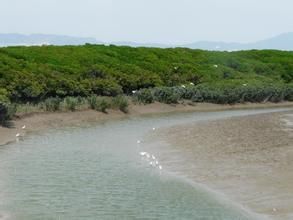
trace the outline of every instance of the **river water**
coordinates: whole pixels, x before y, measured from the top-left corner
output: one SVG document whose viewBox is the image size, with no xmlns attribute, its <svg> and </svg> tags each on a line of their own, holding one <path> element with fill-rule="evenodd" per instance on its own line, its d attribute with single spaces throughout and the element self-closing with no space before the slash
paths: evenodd
<svg viewBox="0 0 293 220">
<path fill-rule="evenodd" d="M 0 219 L 32 220 L 43 219 L 64 219 L 68 220 L 83 219 L 178 219 L 223 220 L 236 220 L 257 219 L 250 214 L 207 190 L 169 172 L 163 168 L 159 170 L 160 158 L 156 158 L 159 164 L 155 166 L 150 165 L 151 158 L 142 157 L 140 153 L 148 143 L 144 141 L 144 137 L 150 132 L 157 132 L 152 128 L 159 128 L 199 121 L 285 110 L 287 109 L 265 109 L 261 110 L 244 110 L 198 113 L 184 113 L 132 118 L 121 120 L 109 121 L 85 127 L 75 127 L 50 130 L 25 137 L 24 141 L 0 147 Z"/>
</svg>

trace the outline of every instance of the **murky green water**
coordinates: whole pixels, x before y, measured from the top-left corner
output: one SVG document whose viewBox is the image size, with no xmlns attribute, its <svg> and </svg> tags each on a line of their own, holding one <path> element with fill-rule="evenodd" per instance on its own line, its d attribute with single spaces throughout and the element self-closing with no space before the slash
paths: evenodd
<svg viewBox="0 0 293 220">
<path fill-rule="evenodd" d="M 197 113 L 174 114 L 161 116 L 134 118 L 100 124 L 89 127 L 60 129 L 26 137 L 24 141 L 0 147 L 0 212 L 3 218 L 22 220 L 49 219 L 64 219 L 68 220 L 81 219 L 194 219 L 219 220 L 256 219 L 225 201 L 199 187 L 169 173 L 164 168 L 160 170 L 158 166 L 150 166 L 148 159 L 142 159 L 139 153 L 146 144 L 143 139 L 146 134 L 156 128 L 197 121 L 274 111 L 279 110 L 255 110 Z M 136 140 L 142 140 L 139 145 Z"/>
</svg>

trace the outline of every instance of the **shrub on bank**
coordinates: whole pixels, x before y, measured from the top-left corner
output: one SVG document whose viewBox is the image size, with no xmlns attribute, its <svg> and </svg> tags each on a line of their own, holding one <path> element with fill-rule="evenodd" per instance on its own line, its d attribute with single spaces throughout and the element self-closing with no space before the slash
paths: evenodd
<svg viewBox="0 0 293 220">
<path fill-rule="evenodd" d="M 89 97 L 88 100 L 89 107 L 94 110 L 96 110 L 97 106 L 97 96 L 95 95 L 93 95 Z"/>
<path fill-rule="evenodd" d="M 286 86 L 286 88 L 284 94 L 284 100 L 289 101 L 293 101 L 293 83 L 289 84 Z"/>
<path fill-rule="evenodd" d="M 51 97 L 53 98 L 49 98 L 44 101 L 41 105 L 41 109 L 42 108 L 46 111 L 50 111 L 52 112 L 60 110 L 60 105 L 62 101 L 60 98 L 55 98 Z"/>
<path fill-rule="evenodd" d="M 141 103 L 144 104 L 149 104 L 154 102 L 154 98 L 151 90 L 149 89 L 142 89 L 140 90 L 135 93 L 133 97 L 135 102 Z"/>
<path fill-rule="evenodd" d="M 210 84 L 206 83 L 195 86 L 173 87 L 164 87 L 148 89 L 144 89 L 143 91 L 138 91 L 135 95 L 137 100 L 143 103 L 148 103 L 148 100 L 154 100 L 160 102 L 169 104 L 174 103 L 178 103 L 181 99 L 190 100 L 194 102 L 207 102 L 219 104 L 230 104 L 248 102 L 270 102 L 293 101 L 293 84 L 275 84 L 266 82 L 262 83 L 257 81 L 250 84 L 244 83 L 240 81 L 230 81 L 232 82 L 218 83 L 214 83 Z"/>
<path fill-rule="evenodd" d="M 153 90 L 153 94 L 154 98 L 156 101 L 168 104 L 177 103 L 181 99 L 182 95 L 181 91 L 177 88 L 179 87 L 162 87 L 160 88 L 154 88 Z"/>
<path fill-rule="evenodd" d="M 112 108 L 117 109 L 118 109 L 123 112 L 126 113 L 128 112 L 128 104 L 129 106 L 127 98 L 124 96 L 118 96 L 113 98 L 112 99 Z"/>
<path fill-rule="evenodd" d="M 108 108 L 110 107 L 110 105 L 107 99 L 103 97 L 96 97 L 96 102 L 95 107 L 94 109 L 98 111 L 100 111 L 104 113 L 106 113 Z"/>
<path fill-rule="evenodd" d="M 72 111 L 75 111 L 78 104 L 78 99 L 74 97 L 66 97 L 64 100 L 65 109 Z"/>
</svg>

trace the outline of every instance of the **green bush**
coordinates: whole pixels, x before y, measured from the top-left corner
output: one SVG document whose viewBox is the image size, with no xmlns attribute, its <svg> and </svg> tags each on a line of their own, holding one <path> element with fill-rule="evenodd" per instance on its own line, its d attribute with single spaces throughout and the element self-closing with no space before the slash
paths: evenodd
<svg viewBox="0 0 293 220">
<path fill-rule="evenodd" d="M 289 101 L 293 101 L 293 83 L 289 84 L 286 86 L 286 87 L 284 95 L 284 100 Z"/>
<path fill-rule="evenodd" d="M 87 100 L 88 101 L 86 98 L 79 96 L 77 96 L 77 103 L 78 105 L 82 105 L 87 104 Z"/>
<path fill-rule="evenodd" d="M 118 109 L 123 112 L 126 113 L 128 112 L 128 106 L 129 106 L 127 98 L 124 96 L 116 96 L 118 97 L 114 97 L 112 100 L 112 106 L 115 110 L 115 108 Z"/>
<path fill-rule="evenodd" d="M 94 104 L 91 106 L 95 108 L 92 109 L 94 109 L 101 112 L 106 113 L 107 113 L 107 109 L 111 106 L 110 105 L 107 99 L 103 97 L 96 97 L 96 99 L 91 101 L 95 101 L 91 104 Z"/>
<path fill-rule="evenodd" d="M 7 102 L 5 103 L 9 102 L 9 98 L 8 97 L 9 95 L 6 89 L 2 88 L 0 88 L 0 102 L 4 102 L 2 103 Z"/>
<path fill-rule="evenodd" d="M 88 98 L 88 102 L 91 109 L 106 113 L 107 113 L 107 109 L 111 106 L 110 105 L 106 98 L 102 97 L 98 97 L 95 95 L 93 95 Z"/>
<path fill-rule="evenodd" d="M 140 94 L 152 94 L 153 99 L 157 101 L 170 104 L 173 103 L 178 103 L 179 100 L 183 99 L 190 100 L 194 102 L 207 102 L 219 104 L 230 104 L 248 102 L 264 102 L 271 101 L 269 102 L 293 101 L 293 85 L 291 84 L 283 85 L 285 84 L 265 82 L 255 81 L 248 83 L 243 83 L 243 81 L 232 80 L 232 81 L 221 82 L 217 83 L 206 83 L 200 84 L 196 86 L 178 87 L 164 87 L 149 89 L 141 91 L 138 91 L 136 96 L 141 99 L 145 97 Z"/>
<path fill-rule="evenodd" d="M 159 88 L 154 88 L 153 93 L 154 98 L 156 101 L 168 104 L 176 103 L 180 100 L 182 95 L 181 90 L 178 89 L 178 87 L 163 87 Z"/>
<path fill-rule="evenodd" d="M 91 95 L 93 96 L 88 97 L 88 103 L 90 108 L 94 110 L 98 109 L 97 108 L 97 96 L 95 95 Z"/>
<path fill-rule="evenodd" d="M 42 106 L 42 108 L 46 111 L 50 111 L 52 112 L 60 110 L 60 105 L 62 100 L 59 98 L 49 98 L 47 99 L 43 102 L 41 106 Z"/>
<path fill-rule="evenodd" d="M 133 98 L 134 96 L 135 101 L 139 102 L 137 103 L 149 104 L 154 102 L 154 98 L 152 93 L 150 89 L 142 89 L 138 91 L 134 94 Z"/>
<path fill-rule="evenodd" d="M 76 110 L 78 103 L 78 102 L 77 98 L 73 97 L 66 97 L 64 100 L 65 107 L 67 110 L 74 111 Z"/>
</svg>

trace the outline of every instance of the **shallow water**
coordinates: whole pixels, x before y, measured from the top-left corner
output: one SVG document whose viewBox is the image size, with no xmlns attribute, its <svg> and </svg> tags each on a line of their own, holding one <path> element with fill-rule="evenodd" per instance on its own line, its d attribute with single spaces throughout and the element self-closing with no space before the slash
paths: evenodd
<svg viewBox="0 0 293 220">
<path fill-rule="evenodd" d="M 160 170 L 157 166 L 150 166 L 147 160 L 142 158 L 139 153 L 148 143 L 143 140 L 145 135 L 149 132 L 153 132 L 152 127 L 158 128 L 198 121 L 284 110 L 286 109 L 268 109 L 264 110 L 244 110 L 216 112 L 171 114 L 167 115 L 142 117 L 102 123 L 88 127 L 51 130 L 47 132 L 26 137 L 24 141 L 0 147 L 0 214 L 11 219 L 24 220 L 47 219 L 198 219 L 217 220 L 256 219 L 239 208 L 202 188 L 164 170 Z M 137 140 L 142 140 L 138 145 Z"/>
</svg>

